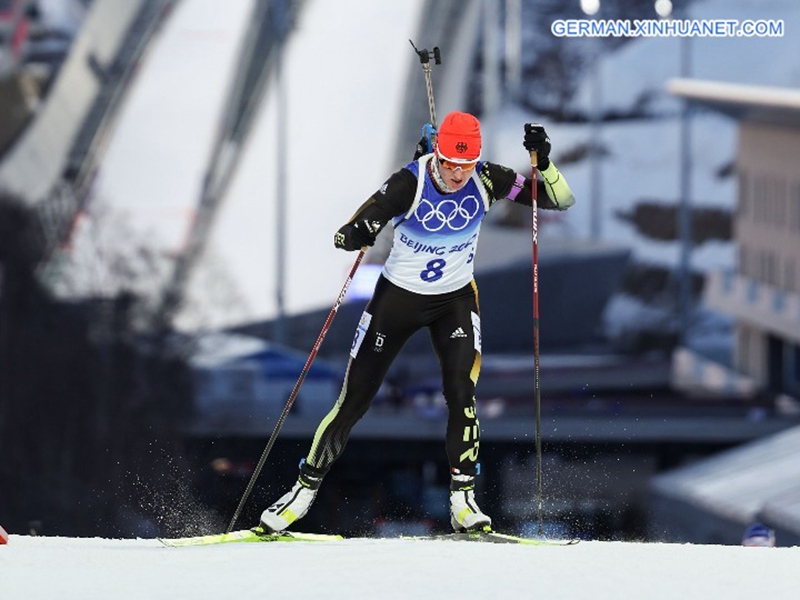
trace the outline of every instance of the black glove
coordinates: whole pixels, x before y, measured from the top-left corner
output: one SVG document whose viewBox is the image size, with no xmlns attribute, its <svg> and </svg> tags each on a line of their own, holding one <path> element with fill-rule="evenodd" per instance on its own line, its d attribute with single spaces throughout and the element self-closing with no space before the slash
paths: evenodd
<svg viewBox="0 0 800 600">
<path fill-rule="evenodd" d="M 428 140 L 423 136 L 417 143 L 413 157 L 413 161 L 418 160 L 422 156 L 429 153 L 428 146 Z"/>
<path fill-rule="evenodd" d="M 376 238 L 382 227 L 381 223 L 377 221 L 361 220 L 345 225 L 338 230 L 334 237 L 334 243 L 335 247 L 349 251 L 358 250 L 365 246 L 373 246 Z"/>
<path fill-rule="evenodd" d="M 551 150 L 551 144 L 543 126 L 537 123 L 527 123 L 524 128 L 525 132 L 523 145 L 528 152 L 537 152 L 537 167 L 540 171 L 545 170 L 550 166 L 549 154 Z"/>
</svg>

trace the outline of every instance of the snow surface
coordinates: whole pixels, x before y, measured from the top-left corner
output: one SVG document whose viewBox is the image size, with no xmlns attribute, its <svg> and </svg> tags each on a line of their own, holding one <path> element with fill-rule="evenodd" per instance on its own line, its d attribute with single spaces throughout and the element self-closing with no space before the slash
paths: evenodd
<svg viewBox="0 0 800 600">
<path fill-rule="evenodd" d="M 243 544 L 193 548 L 166 548 L 154 540 L 119 540 L 34 537 L 11 535 L 8 546 L 0 546 L 0 595 L 3 599 L 122 600 L 261 598 L 383 599 L 516 598 L 618 600 L 795 599 L 800 588 L 800 548 L 767 548 L 584 541 L 573 547 L 550 547 L 480 544 L 459 542 L 361 539 L 319 543 Z"/>
</svg>

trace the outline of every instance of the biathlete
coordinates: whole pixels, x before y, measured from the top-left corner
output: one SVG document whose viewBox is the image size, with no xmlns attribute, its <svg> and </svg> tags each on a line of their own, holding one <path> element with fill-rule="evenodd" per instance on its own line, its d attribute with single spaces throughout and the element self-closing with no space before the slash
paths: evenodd
<svg viewBox="0 0 800 600">
<path fill-rule="evenodd" d="M 481 222 L 494 203 L 501 199 L 532 206 L 532 180 L 506 167 L 481 160 L 481 135 L 479 119 L 470 114 L 454 111 L 443 118 L 432 153 L 424 154 L 392 175 L 334 235 L 334 246 L 350 252 L 373 245 L 380 230 L 391 221 L 394 227 L 393 244 L 372 297 L 360 319 L 350 353 L 341 392 L 332 410 L 321 420 L 294 487 L 261 514 L 261 526 L 267 531 L 280 532 L 307 513 L 327 472 L 345 448 L 352 427 L 366 413 L 395 357 L 412 334 L 426 326 L 441 366 L 443 392 L 448 411 L 445 446 L 450 468 L 450 517 L 455 532 L 491 528 L 491 518 L 478 507 L 474 496 L 475 478 L 479 472 L 480 427 L 476 412 L 475 389 L 481 365 L 481 328 L 477 287 L 472 274 Z M 542 125 L 526 124 L 523 146 L 538 157 L 538 208 L 564 211 L 575 203 L 569 184 L 549 158 L 551 143 Z"/>
</svg>

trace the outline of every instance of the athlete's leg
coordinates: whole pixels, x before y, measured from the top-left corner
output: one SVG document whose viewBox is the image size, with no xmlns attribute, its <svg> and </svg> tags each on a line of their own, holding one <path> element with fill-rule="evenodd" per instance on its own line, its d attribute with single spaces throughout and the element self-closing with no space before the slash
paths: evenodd
<svg viewBox="0 0 800 600">
<path fill-rule="evenodd" d="M 318 426 L 306 463 L 320 476 L 324 476 L 334 461 L 341 455 L 353 426 L 367 411 L 394 359 L 410 336 L 423 325 L 414 301 L 419 300 L 419 296 L 406 291 L 380 278 L 373 297 L 362 316 L 354 339 L 341 393 L 335 405 Z"/>
<path fill-rule="evenodd" d="M 409 293 L 380 278 L 373 297 L 362 316 L 353 342 L 341 392 L 333 408 L 323 419 L 318 427 L 308 455 L 301 465 L 298 479 L 293 488 L 261 514 L 261 524 L 266 530 L 281 531 L 306 514 L 314 500 L 324 477 L 333 463 L 343 452 L 353 426 L 366 413 L 392 362 L 410 335 L 422 326 L 419 315 L 409 298 L 404 297 Z"/>
<path fill-rule="evenodd" d="M 440 315 L 429 326 L 433 344 L 441 364 L 443 392 L 448 408 L 448 418 L 446 438 L 446 449 L 451 468 L 468 475 L 475 475 L 477 471 L 480 431 L 475 406 L 475 387 L 479 374 L 481 361 L 480 344 L 480 323 L 477 292 L 473 282 L 469 289 L 450 300 L 447 306 L 439 308 Z"/>
<path fill-rule="evenodd" d="M 491 518 L 482 512 L 475 499 L 475 477 L 478 472 L 478 455 L 480 440 L 480 430 L 476 410 L 474 393 L 479 373 L 481 360 L 480 325 L 477 290 L 473 282 L 469 289 L 464 290 L 440 309 L 440 315 L 430 325 L 431 337 L 442 366 L 443 390 L 448 408 L 448 420 L 446 438 L 446 448 L 451 470 L 450 515 L 453 528 L 457 531 L 480 529 L 491 527 Z"/>
</svg>

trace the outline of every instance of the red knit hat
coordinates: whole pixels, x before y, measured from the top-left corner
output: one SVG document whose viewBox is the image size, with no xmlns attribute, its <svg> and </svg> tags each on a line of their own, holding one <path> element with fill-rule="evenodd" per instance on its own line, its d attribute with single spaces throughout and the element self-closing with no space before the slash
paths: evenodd
<svg viewBox="0 0 800 600">
<path fill-rule="evenodd" d="M 480 124 L 477 118 L 471 114 L 455 111 L 446 115 L 438 131 L 436 152 L 439 156 L 455 162 L 470 162 L 478 159 L 481 152 L 481 141 Z"/>
</svg>

